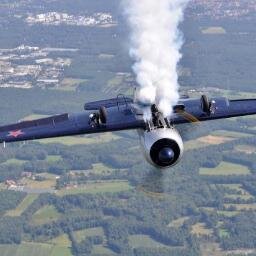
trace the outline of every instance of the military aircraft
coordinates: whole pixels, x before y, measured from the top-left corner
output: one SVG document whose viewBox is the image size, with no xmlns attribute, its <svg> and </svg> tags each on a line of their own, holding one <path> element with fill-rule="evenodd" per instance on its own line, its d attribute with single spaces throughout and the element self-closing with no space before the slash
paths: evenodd
<svg viewBox="0 0 256 256">
<path fill-rule="evenodd" d="M 5 126 L 0 127 L 0 143 L 4 143 L 66 136 L 87 134 L 109 132 L 134 129 L 138 131 L 142 147 L 146 160 L 151 164 L 159 168 L 164 168 L 171 167 L 177 164 L 182 157 L 184 149 L 183 141 L 179 133 L 175 127 L 185 123 L 214 120 L 256 114 L 256 99 L 248 99 L 230 100 L 224 97 L 208 98 L 205 94 L 200 98 L 182 98 L 178 104 L 173 107 L 173 115 L 169 118 L 164 118 L 163 114 L 159 111 L 156 105 L 149 106 L 153 117 L 149 120 L 145 120 L 143 116 L 143 106 L 131 98 L 120 95 L 116 98 L 93 102 L 85 104 L 83 112 L 74 114 L 62 114 L 31 121 L 25 121 Z"/>
</svg>

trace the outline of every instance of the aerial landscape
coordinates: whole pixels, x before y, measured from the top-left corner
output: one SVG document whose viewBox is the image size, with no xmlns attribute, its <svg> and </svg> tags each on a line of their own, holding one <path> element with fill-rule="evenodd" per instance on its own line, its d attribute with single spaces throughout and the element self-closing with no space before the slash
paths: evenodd
<svg viewBox="0 0 256 256">
<path fill-rule="evenodd" d="M 178 166 L 160 170 L 145 162 L 136 131 L 119 131 L 106 133 L 53 138 L 9 144 L 0 144 L 0 256 L 38 255 L 43 256 L 123 255 L 128 256 L 227 256 L 256 255 L 256 115 L 206 122 L 198 122 L 181 125 L 179 130 L 184 140 L 184 155 Z M 129 38 L 130 28 L 122 9 L 121 0 L 1 0 L 0 5 L 0 126 L 67 113 L 83 112 L 84 103 L 116 97 L 121 94 L 132 98 L 137 80 L 132 69 L 133 60 L 129 54 Z M 184 18 L 179 27 L 183 34 L 182 58 L 178 63 L 179 94 L 188 97 L 226 97 L 230 99 L 256 99 L 255 81 L 256 51 L 255 0 L 190 0 L 186 9 Z"/>
</svg>

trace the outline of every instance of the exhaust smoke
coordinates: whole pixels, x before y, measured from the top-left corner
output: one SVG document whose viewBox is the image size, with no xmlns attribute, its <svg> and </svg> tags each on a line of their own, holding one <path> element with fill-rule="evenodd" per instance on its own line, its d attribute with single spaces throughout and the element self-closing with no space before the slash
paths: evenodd
<svg viewBox="0 0 256 256">
<path fill-rule="evenodd" d="M 133 70 L 136 76 L 136 81 L 139 86 L 136 92 L 136 101 L 144 105 L 156 104 L 165 117 L 172 115 L 172 107 L 179 101 L 179 95 L 178 91 L 179 87 L 178 80 L 177 65 L 181 58 L 180 50 L 183 43 L 182 33 L 179 31 L 178 27 L 183 18 L 184 10 L 189 0 L 124 0 L 123 6 L 128 20 L 131 31 L 131 42 L 130 55 L 135 61 Z M 144 114 L 145 118 L 150 118 L 148 115 L 149 111 L 145 109 Z"/>
</svg>

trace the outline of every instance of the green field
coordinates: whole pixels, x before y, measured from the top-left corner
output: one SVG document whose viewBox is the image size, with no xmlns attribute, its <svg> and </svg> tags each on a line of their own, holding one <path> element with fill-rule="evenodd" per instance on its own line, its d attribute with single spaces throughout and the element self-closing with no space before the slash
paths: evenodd
<svg viewBox="0 0 256 256">
<path fill-rule="evenodd" d="M 110 54 L 102 53 L 98 55 L 98 58 L 101 59 L 112 59 L 116 56 L 112 54 Z"/>
<path fill-rule="evenodd" d="M 133 248 L 145 247 L 152 248 L 167 247 L 167 248 L 169 247 L 165 245 L 156 241 L 149 236 L 147 235 L 130 235 L 128 239 L 129 241 L 129 245 Z"/>
<path fill-rule="evenodd" d="M 241 198 L 240 199 L 246 200 L 253 199 L 253 196 L 247 191 L 242 188 L 242 184 L 219 184 L 217 185 L 231 190 L 233 191 L 228 192 L 225 194 L 225 198 L 237 199 Z"/>
<path fill-rule="evenodd" d="M 112 133 L 107 133 L 103 134 L 96 135 L 82 136 L 78 136 L 64 137 L 45 139 L 39 140 L 40 143 L 45 144 L 62 144 L 67 146 L 82 145 L 87 145 L 101 143 L 106 143 L 119 139 L 120 137 Z"/>
<path fill-rule="evenodd" d="M 248 175 L 251 173 L 248 167 L 242 165 L 230 163 L 228 162 L 222 162 L 215 168 L 200 168 L 199 174 L 202 175 L 224 175 L 222 176 L 229 175 Z"/>
<path fill-rule="evenodd" d="M 201 142 L 197 140 L 192 140 L 185 142 L 185 144 L 184 145 L 186 150 L 191 150 L 198 149 L 209 146 L 208 144 Z"/>
<path fill-rule="evenodd" d="M 5 215 L 14 217 L 15 216 L 20 216 L 27 208 L 30 204 L 31 204 L 37 199 L 38 195 L 32 194 L 30 194 L 26 196 L 23 200 L 17 207 L 17 208 L 13 210 L 7 211 Z"/>
<path fill-rule="evenodd" d="M 256 204 L 254 203 L 252 204 L 224 204 L 225 208 L 234 207 L 236 207 L 234 208 L 238 211 L 243 211 L 256 210 Z"/>
<path fill-rule="evenodd" d="M 40 256 L 72 256 L 70 249 L 66 247 L 64 247 L 57 245 L 46 244 L 40 243 L 23 243 L 20 245 L 0 245 L 0 248 L 1 256 L 35 256 L 33 255 Z"/>
<path fill-rule="evenodd" d="M 51 255 L 52 246 L 50 245 L 38 243 L 23 243 L 20 245 L 0 245 L 1 256 L 21 256 L 30 255 L 43 256 L 47 256 Z"/>
<path fill-rule="evenodd" d="M 37 181 L 32 179 L 24 178 L 21 179 L 21 182 L 27 187 L 31 189 L 54 189 L 56 184 L 56 178 L 53 174 L 52 176 L 54 177 L 49 177 L 49 176 L 45 174 L 41 174 L 39 175 L 46 178 L 46 180 L 41 181 Z"/>
<path fill-rule="evenodd" d="M 71 247 L 71 242 L 67 234 L 63 234 L 63 235 L 57 237 L 46 242 L 54 245 L 56 245 L 64 247 Z"/>
<path fill-rule="evenodd" d="M 104 231 L 102 227 L 95 227 L 97 228 L 82 229 L 84 230 L 75 231 L 74 234 L 75 240 L 78 242 L 80 242 L 88 237 L 93 236 L 98 236 L 105 237 Z"/>
<path fill-rule="evenodd" d="M 129 92 L 133 93 L 133 89 L 131 87 L 127 86 L 127 82 L 132 82 L 133 80 L 133 79 L 130 73 L 116 73 L 112 78 L 108 80 L 107 85 L 104 87 L 103 92 L 105 93 L 109 93 L 117 95 L 120 93 L 124 93 L 125 91 L 125 94 L 129 95 Z"/>
<path fill-rule="evenodd" d="M 211 236 L 213 234 L 213 230 L 212 229 L 208 229 L 204 223 L 196 223 L 196 224 L 192 226 L 192 228 L 191 233 L 197 236 Z"/>
<path fill-rule="evenodd" d="M 92 164 L 92 167 L 94 167 L 90 170 L 95 174 L 109 174 L 113 172 L 115 170 L 101 163 L 95 163 L 97 164 Z"/>
<path fill-rule="evenodd" d="M 212 35 L 219 34 L 226 34 L 226 30 L 222 27 L 207 27 L 209 28 L 205 28 L 201 30 L 202 34 L 214 34 Z"/>
<path fill-rule="evenodd" d="M 168 227 L 172 227 L 177 228 L 181 227 L 184 223 L 185 221 L 189 220 L 189 217 L 183 217 L 179 218 L 175 220 L 173 220 L 170 224 L 169 222 Z"/>
<path fill-rule="evenodd" d="M 196 139 L 188 141 L 185 144 L 185 148 L 188 150 L 198 149 L 212 145 L 218 145 L 234 140 L 241 138 L 249 137 L 253 135 L 252 134 L 236 132 L 233 131 L 217 130 L 206 136 L 200 137 Z"/>
<path fill-rule="evenodd" d="M 228 211 L 222 210 L 224 211 L 217 211 L 217 214 L 227 217 L 229 217 L 230 218 L 235 216 L 239 214 L 239 211 Z"/>
<path fill-rule="evenodd" d="M 56 246 L 53 247 L 51 252 L 50 256 L 72 256 L 71 249 L 66 247 L 56 245 Z"/>
<path fill-rule="evenodd" d="M 110 256 L 114 256 L 117 255 L 117 254 L 113 252 L 113 251 L 106 247 L 101 245 L 95 245 L 94 247 L 93 245 L 92 255 Z"/>
<path fill-rule="evenodd" d="M 67 78 L 64 78 L 61 83 L 61 85 L 55 88 L 54 89 L 66 91 L 76 91 L 77 87 L 82 83 L 84 84 L 87 80 L 83 79 Z"/>
<path fill-rule="evenodd" d="M 71 250 L 71 242 L 69 239 L 67 234 L 64 234 L 48 241 L 44 244 L 41 245 L 47 245 L 51 246 L 51 251 L 49 255 L 52 256 L 70 256 L 72 255 Z"/>
<path fill-rule="evenodd" d="M 215 242 L 203 242 L 205 243 L 200 243 L 200 247 L 201 255 L 204 256 L 227 256 L 227 254 L 225 253 L 223 253 L 222 249 L 221 249 L 219 244 Z"/>
<path fill-rule="evenodd" d="M 57 193 L 59 196 L 63 196 L 73 194 L 78 194 L 87 193 L 91 194 L 102 193 L 106 193 L 108 192 L 113 193 L 130 190 L 132 188 L 131 187 L 127 181 L 112 181 L 110 182 L 99 182 L 91 183 L 81 186 L 71 188 L 67 189 L 67 188 L 59 190 Z"/>
<path fill-rule="evenodd" d="M 218 130 L 211 133 L 211 134 L 215 136 L 222 136 L 224 137 L 236 139 L 249 137 L 254 135 L 248 133 L 244 133 L 232 131 L 222 130 Z"/>
<path fill-rule="evenodd" d="M 219 231 L 219 236 L 222 238 L 229 237 L 230 234 L 229 233 L 226 229 L 221 228 Z"/>
<path fill-rule="evenodd" d="M 33 215 L 31 220 L 31 224 L 36 225 L 40 225 L 51 222 L 57 220 L 61 217 L 61 214 L 59 213 L 58 212 L 54 206 L 50 205 L 46 205 L 40 209 Z"/>
<path fill-rule="evenodd" d="M 25 162 L 26 164 L 26 161 L 17 159 L 16 158 L 13 158 L 9 159 L 6 161 L 0 164 L 3 165 L 19 165 L 20 166 L 24 164 Z"/>
<path fill-rule="evenodd" d="M 238 200 L 236 199 L 246 200 L 253 199 L 254 197 L 250 195 L 246 195 L 232 194 L 225 194 L 225 198 L 233 199 Z"/>
<path fill-rule="evenodd" d="M 52 163 L 57 162 L 62 160 L 64 159 L 60 156 L 56 155 L 48 155 L 46 159 L 46 161 Z"/>
<path fill-rule="evenodd" d="M 99 245 L 95 245 L 93 246 L 92 255 L 96 254 L 99 255 L 116 255 L 113 251 L 108 248 L 109 247 L 104 246 L 106 243 L 106 239 L 104 231 L 105 230 L 101 227 L 97 227 L 95 228 L 90 228 L 77 231 L 76 231 L 73 233 L 76 241 L 79 242 L 80 242 L 85 239 L 92 236 L 99 236 L 103 238 L 103 244 Z"/>
<path fill-rule="evenodd" d="M 256 147 L 251 145 L 237 145 L 235 148 L 236 151 L 241 152 L 248 154 L 251 154 L 256 152 Z"/>
<path fill-rule="evenodd" d="M 218 186 L 222 186 L 229 189 L 237 191 L 238 193 L 247 194 L 248 194 L 248 192 L 242 188 L 242 184 L 218 184 Z"/>
</svg>

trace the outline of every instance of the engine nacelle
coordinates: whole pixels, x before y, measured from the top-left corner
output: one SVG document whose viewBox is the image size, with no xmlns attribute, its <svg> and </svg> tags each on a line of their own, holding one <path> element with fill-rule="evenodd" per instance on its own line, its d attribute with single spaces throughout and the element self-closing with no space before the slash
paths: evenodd
<svg viewBox="0 0 256 256">
<path fill-rule="evenodd" d="M 163 168 L 171 167 L 177 164 L 181 158 L 183 154 L 184 149 L 184 145 L 181 137 L 177 130 L 173 128 L 162 128 L 160 129 L 156 129 L 148 131 L 139 131 L 139 134 L 142 147 L 144 151 L 144 154 L 148 162 L 153 165 L 158 167 Z"/>
</svg>

